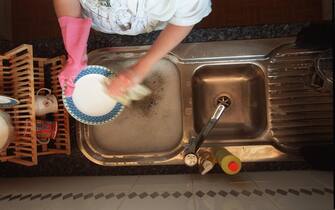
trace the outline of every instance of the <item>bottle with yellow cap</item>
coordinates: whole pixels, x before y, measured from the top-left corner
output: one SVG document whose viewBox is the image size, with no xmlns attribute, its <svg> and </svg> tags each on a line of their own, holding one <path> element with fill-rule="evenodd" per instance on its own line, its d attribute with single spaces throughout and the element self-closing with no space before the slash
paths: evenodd
<svg viewBox="0 0 335 210">
<path fill-rule="evenodd" d="M 215 157 L 218 163 L 224 172 L 230 175 L 233 175 L 238 173 L 241 169 L 241 162 L 239 158 L 232 154 L 227 150 L 224 148 L 220 148 L 215 151 Z"/>
</svg>

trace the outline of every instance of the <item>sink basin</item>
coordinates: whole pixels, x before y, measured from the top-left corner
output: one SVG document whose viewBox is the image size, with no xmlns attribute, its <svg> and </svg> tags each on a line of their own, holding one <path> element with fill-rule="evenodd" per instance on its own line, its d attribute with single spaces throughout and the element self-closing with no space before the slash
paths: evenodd
<svg viewBox="0 0 335 210">
<path fill-rule="evenodd" d="M 112 122 L 98 126 L 92 126 L 92 139 L 99 153 L 111 155 L 134 155 L 140 153 L 148 153 L 169 152 L 175 148 L 181 140 L 182 130 L 181 120 L 182 116 L 181 110 L 179 80 L 178 73 L 174 64 L 167 60 L 163 59 L 158 64 L 154 66 L 153 73 L 143 83 L 152 90 L 152 94 L 147 97 L 143 100 L 137 102 L 133 102 L 129 107 L 126 107 L 122 114 Z M 115 62 L 110 66 L 113 70 L 118 65 L 124 64 L 124 62 Z M 132 58 L 125 63 L 133 63 Z"/>
<path fill-rule="evenodd" d="M 85 141 L 86 151 L 90 159 L 100 164 L 119 162 L 121 157 L 123 162 L 139 161 L 145 157 L 144 161 L 151 162 L 153 157 L 158 159 L 163 160 L 176 153 L 182 141 L 182 121 L 180 81 L 178 70 L 175 64 L 167 59 L 161 59 L 158 63 L 153 66 L 152 72 L 143 82 L 153 93 L 142 100 L 133 102 L 130 106 L 126 107 L 122 113 L 117 118 L 110 122 L 102 125 L 96 126 L 79 125 Z M 89 63 L 103 65 L 117 72 L 130 66 L 136 62 L 141 53 L 116 53 L 118 54 L 100 52 L 103 56 L 98 56 L 98 59 L 92 58 Z"/>
<path fill-rule="evenodd" d="M 251 139 L 256 138 L 265 131 L 267 124 L 266 100 L 265 87 L 265 76 L 260 66 L 250 63 L 245 64 L 213 65 L 205 65 L 196 70 L 192 78 L 193 111 L 195 132 L 199 132 L 204 127 L 216 108 L 218 99 L 223 96 L 229 97 L 232 104 L 228 107 L 207 138 L 207 140 L 228 140 Z"/>
</svg>

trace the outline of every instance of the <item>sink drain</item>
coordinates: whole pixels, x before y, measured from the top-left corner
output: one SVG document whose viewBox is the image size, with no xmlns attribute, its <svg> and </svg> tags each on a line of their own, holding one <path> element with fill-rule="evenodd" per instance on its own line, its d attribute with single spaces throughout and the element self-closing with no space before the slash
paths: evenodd
<svg viewBox="0 0 335 210">
<path fill-rule="evenodd" d="M 230 106 L 231 105 L 231 101 L 229 97 L 225 95 L 222 96 L 222 95 L 216 98 L 216 106 L 220 104 L 224 105 L 225 107 L 226 105 L 226 108 Z"/>
</svg>

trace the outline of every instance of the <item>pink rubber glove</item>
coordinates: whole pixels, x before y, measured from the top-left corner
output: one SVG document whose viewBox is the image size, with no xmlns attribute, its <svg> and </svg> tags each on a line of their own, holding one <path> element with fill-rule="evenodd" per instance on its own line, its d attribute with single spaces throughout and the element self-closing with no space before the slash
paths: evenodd
<svg viewBox="0 0 335 210">
<path fill-rule="evenodd" d="M 86 54 L 87 46 L 87 42 L 89 35 L 92 21 L 89 17 L 87 19 L 64 16 L 57 19 L 61 28 L 62 35 L 65 48 L 68 54 L 67 62 L 62 71 L 58 77 L 60 84 L 62 88 L 65 92 L 66 97 L 72 96 L 73 91 L 74 87 L 74 81 L 76 77 L 82 69 L 86 67 L 87 63 L 87 58 Z"/>
</svg>

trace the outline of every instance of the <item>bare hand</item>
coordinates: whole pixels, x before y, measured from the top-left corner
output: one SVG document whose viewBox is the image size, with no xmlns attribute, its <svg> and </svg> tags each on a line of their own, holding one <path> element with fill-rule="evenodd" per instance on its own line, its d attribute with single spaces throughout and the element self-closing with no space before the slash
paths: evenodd
<svg viewBox="0 0 335 210">
<path fill-rule="evenodd" d="M 133 67 L 124 70 L 115 77 L 110 79 L 108 83 L 107 84 L 107 90 L 110 95 L 117 96 L 121 96 L 125 94 L 130 88 L 137 84 L 141 82 L 141 80 L 140 78 L 135 71 Z"/>
</svg>

